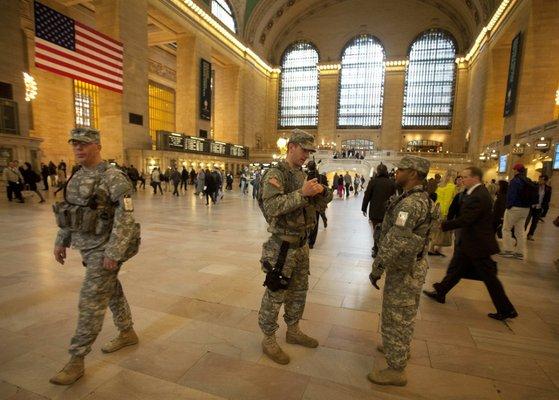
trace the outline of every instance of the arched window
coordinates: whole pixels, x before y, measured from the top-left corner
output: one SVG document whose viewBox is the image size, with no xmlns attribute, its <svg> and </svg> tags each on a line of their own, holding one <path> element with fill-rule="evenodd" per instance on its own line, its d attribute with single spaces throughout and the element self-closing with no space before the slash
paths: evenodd
<svg viewBox="0 0 559 400">
<path fill-rule="evenodd" d="M 232 10 L 231 6 L 228 4 L 227 0 L 212 0 L 211 5 L 211 11 L 213 15 L 217 17 L 220 21 L 232 31 L 236 33 L 237 32 L 236 23 Z"/>
<path fill-rule="evenodd" d="M 279 128 L 294 127 L 316 127 L 318 122 L 318 73 L 317 64 L 319 60 L 319 55 L 317 50 L 312 44 L 305 42 L 298 42 L 291 45 L 285 52 L 282 58 L 281 67 L 281 81 L 279 101 Z"/>
<path fill-rule="evenodd" d="M 452 125 L 452 121 L 456 63 L 455 65 L 456 45 L 454 40 L 448 33 L 438 30 L 429 30 L 418 37 L 411 46 L 409 53 L 409 63 L 407 67 L 406 76 L 402 124 L 403 128 L 430 128 L 449 129 Z"/>
<path fill-rule="evenodd" d="M 380 127 L 382 123 L 383 89 L 385 68 L 384 63 L 385 53 L 382 45 L 376 38 L 366 35 L 361 35 L 351 40 L 344 49 L 342 56 L 338 103 L 338 127 Z"/>
</svg>

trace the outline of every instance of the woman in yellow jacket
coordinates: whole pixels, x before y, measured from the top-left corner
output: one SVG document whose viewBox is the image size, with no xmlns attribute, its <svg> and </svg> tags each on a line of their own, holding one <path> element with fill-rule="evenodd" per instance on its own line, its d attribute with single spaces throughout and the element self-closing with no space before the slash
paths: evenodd
<svg viewBox="0 0 559 400">
<path fill-rule="evenodd" d="M 435 203 L 439 204 L 441 221 L 445 220 L 447 216 L 449 208 L 456 193 L 457 189 L 456 185 L 453 183 L 456 173 L 450 170 L 446 172 L 444 179 L 436 190 L 437 199 Z M 441 232 L 437 224 L 433 227 L 432 234 L 431 245 L 429 251 L 430 255 L 444 256 L 439 249 L 441 247 L 447 247 L 452 245 L 452 232 Z"/>
</svg>

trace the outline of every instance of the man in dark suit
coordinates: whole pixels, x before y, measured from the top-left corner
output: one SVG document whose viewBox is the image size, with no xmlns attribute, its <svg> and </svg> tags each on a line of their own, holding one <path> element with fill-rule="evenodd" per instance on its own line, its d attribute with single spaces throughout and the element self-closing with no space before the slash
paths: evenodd
<svg viewBox="0 0 559 400">
<path fill-rule="evenodd" d="M 499 249 L 492 227 L 492 200 L 488 191 L 482 183 L 482 171 L 476 167 L 467 167 L 461 174 L 466 191 L 457 218 L 445 221 L 441 224 L 441 229 L 445 231 L 460 229 L 460 235 L 456 245 L 457 247 L 445 278 L 439 283 L 434 283 L 434 291 L 423 291 L 427 296 L 439 302 L 444 304 L 446 294 L 464 277 L 474 277 L 483 281 L 497 310 L 497 313 L 488 313 L 489 317 L 499 320 L 504 320 L 508 318 L 516 318 L 518 314 L 506 295 L 503 287 L 497 276 L 497 263 L 491 259 L 491 255 L 498 253 Z"/>
<path fill-rule="evenodd" d="M 538 203 L 532 205 L 527 220 L 526 218 L 525 228 L 528 228 L 529 224 L 529 231 L 527 236 L 527 240 L 534 241 L 533 236 L 537 227 L 539 220 L 546 214 L 549 207 L 552 191 L 551 186 L 547 185 L 548 179 L 549 179 L 547 175 L 540 175 L 538 182 Z"/>
</svg>

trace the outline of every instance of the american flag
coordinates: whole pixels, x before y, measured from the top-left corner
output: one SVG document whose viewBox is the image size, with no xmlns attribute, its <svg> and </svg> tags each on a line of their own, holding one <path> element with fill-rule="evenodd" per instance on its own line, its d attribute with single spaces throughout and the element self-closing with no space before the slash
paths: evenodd
<svg viewBox="0 0 559 400">
<path fill-rule="evenodd" d="M 34 5 L 35 21 L 35 65 L 39 68 L 61 75 L 121 93 L 123 89 L 123 44 L 52 9 L 36 1 Z"/>
</svg>

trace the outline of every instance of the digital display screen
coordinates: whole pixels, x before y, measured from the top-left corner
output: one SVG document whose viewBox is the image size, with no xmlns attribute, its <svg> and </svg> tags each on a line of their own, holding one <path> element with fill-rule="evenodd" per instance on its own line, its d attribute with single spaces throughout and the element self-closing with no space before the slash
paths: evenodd
<svg viewBox="0 0 559 400">
<path fill-rule="evenodd" d="M 182 135 L 170 134 L 169 137 L 169 146 L 170 148 L 181 149 L 184 147 L 184 139 Z"/>
<path fill-rule="evenodd" d="M 501 155 L 499 158 L 499 167 L 498 172 L 501 173 L 506 173 L 507 169 L 508 157 L 508 155 Z"/>
<path fill-rule="evenodd" d="M 553 146 L 555 147 L 555 152 L 554 150 L 555 156 L 554 154 L 553 169 L 555 170 L 559 170 L 559 143 L 557 143 Z"/>
<path fill-rule="evenodd" d="M 195 152 L 203 152 L 204 150 L 204 139 L 200 139 L 191 137 L 186 137 L 185 140 L 184 145 L 184 149 L 187 150 Z"/>
<path fill-rule="evenodd" d="M 212 142 L 211 145 L 210 152 L 212 153 L 225 155 L 226 153 L 226 147 L 225 143 L 217 142 Z"/>
<path fill-rule="evenodd" d="M 210 154 L 239 158 L 248 158 L 248 148 L 243 146 L 226 143 L 204 138 L 188 136 L 180 133 L 163 131 L 157 131 L 156 149 L 161 150 L 166 150 Z"/>
</svg>

